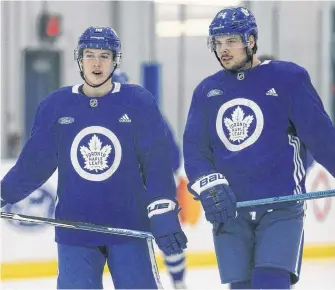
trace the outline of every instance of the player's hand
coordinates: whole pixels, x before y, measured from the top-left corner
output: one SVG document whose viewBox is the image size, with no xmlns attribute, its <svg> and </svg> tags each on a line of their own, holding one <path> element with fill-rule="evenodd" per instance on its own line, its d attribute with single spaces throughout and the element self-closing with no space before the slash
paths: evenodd
<svg viewBox="0 0 335 290">
<path fill-rule="evenodd" d="M 148 217 L 150 218 L 151 230 L 154 237 L 157 245 L 167 256 L 176 254 L 180 254 L 186 247 L 187 239 L 183 231 L 182 231 L 178 217 L 178 205 L 174 201 L 167 199 L 162 199 L 153 202 L 147 207 L 148 211 Z"/>
<path fill-rule="evenodd" d="M 230 219 L 235 218 L 237 214 L 236 209 L 236 198 L 229 185 L 227 181 L 223 175 L 219 173 L 210 173 L 212 174 L 205 175 L 195 181 L 188 184 L 188 188 L 191 194 L 195 196 L 195 200 L 196 199 L 200 200 L 204 209 L 206 218 L 209 222 L 213 224 L 213 230 L 215 234 L 219 233 L 222 226 Z"/>
</svg>

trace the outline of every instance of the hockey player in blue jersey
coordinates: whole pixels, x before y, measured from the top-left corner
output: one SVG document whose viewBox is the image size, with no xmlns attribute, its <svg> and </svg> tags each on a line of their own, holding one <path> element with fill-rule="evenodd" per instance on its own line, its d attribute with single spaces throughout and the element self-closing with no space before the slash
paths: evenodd
<svg viewBox="0 0 335 290">
<path fill-rule="evenodd" d="M 325 167 L 335 177 L 335 130 L 312 83 L 306 69 L 294 63 L 281 61 L 261 61 L 256 57 L 258 33 L 255 17 L 248 9 L 242 7 L 222 9 L 210 23 L 208 44 L 223 69 L 203 80 L 195 89 L 190 107 L 184 135 L 183 148 L 186 172 L 190 181 L 189 190 L 202 204 L 207 219 L 213 226 L 213 237 L 220 275 L 222 283 L 230 283 L 231 289 L 287 289 L 299 280 L 303 239 L 304 204 L 296 202 L 241 209 L 236 209 L 236 202 L 292 194 L 303 194 L 305 190 L 306 162 L 306 149 L 310 151 L 314 159 Z"/>
<path fill-rule="evenodd" d="M 186 265 L 185 258 L 185 252 L 177 254 L 168 256 L 164 254 L 164 262 L 167 268 L 173 283 L 175 289 L 185 289 L 186 287 L 184 280 L 185 270 Z M 167 122 L 166 123 L 168 138 L 170 142 L 170 146 L 172 153 L 171 158 L 172 156 L 172 162 L 174 174 L 176 175 L 180 167 L 180 151 L 178 146 L 176 142 L 172 131 Z M 125 83 L 129 83 L 129 78 L 127 74 L 119 69 L 116 69 L 113 76 L 113 81 L 118 82 L 122 84 Z"/>
<path fill-rule="evenodd" d="M 55 214 L 56 219 L 107 225 L 111 227 L 151 231 L 159 248 L 167 255 L 180 254 L 186 246 L 187 240 L 181 229 L 178 217 L 178 205 L 175 199 L 175 185 L 165 123 L 152 95 L 148 91 L 137 85 L 113 83 L 111 79 L 114 71 L 121 61 L 121 43 L 115 31 L 108 27 L 90 27 L 84 31 L 79 40 L 75 55 L 84 84 L 63 88 L 50 94 L 38 107 L 30 139 L 26 143 L 15 165 L 2 180 L 1 185 L 2 202 L 12 204 L 24 198 L 45 182 L 58 167 L 58 186 L 57 193 L 58 201 Z M 156 289 L 161 287 L 157 270 L 154 253 L 145 239 L 60 228 L 55 228 L 55 234 L 58 250 L 58 274 L 57 285 L 58 289 L 101 289 L 104 266 L 106 261 L 111 272 L 115 288 L 129 289 L 134 288 Z"/>
</svg>

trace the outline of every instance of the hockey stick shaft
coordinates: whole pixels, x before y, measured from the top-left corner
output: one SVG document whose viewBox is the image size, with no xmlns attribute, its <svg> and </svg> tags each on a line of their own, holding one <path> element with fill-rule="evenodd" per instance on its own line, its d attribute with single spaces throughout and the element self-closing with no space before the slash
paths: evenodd
<svg viewBox="0 0 335 290">
<path fill-rule="evenodd" d="M 126 229 L 114 228 L 98 225 L 88 223 L 78 222 L 71 222 L 39 217 L 30 216 L 19 214 L 1 212 L 1 218 L 12 220 L 42 224 L 47 224 L 60 227 L 104 233 L 108 234 L 112 234 L 136 237 L 140 238 L 153 239 L 153 235 L 149 232 L 139 231 Z M 291 195 L 276 197 L 254 200 L 247 201 L 237 202 L 237 208 L 258 206 L 261 205 L 267 205 L 276 203 L 298 201 L 323 198 L 328 197 L 335 197 L 335 189 L 331 190 L 312 192 L 301 194 L 295 195 Z"/>
<path fill-rule="evenodd" d="M 306 200 L 323 198 L 328 197 L 334 197 L 335 195 L 335 189 L 331 189 L 333 190 L 319 191 L 300 194 L 283 196 L 268 198 L 253 200 L 247 201 L 237 202 L 237 208 L 248 207 L 263 205 L 267 205 L 277 203 L 296 201 L 301 201 Z"/>
<path fill-rule="evenodd" d="M 15 220 L 23 222 L 28 222 L 40 224 L 47 224 L 60 227 L 96 232 L 119 235 L 128 236 L 140 238 L 153 239 L 153 235 L 149 232 L 133 230 L 126 229 L 114 228 L 89 223 L 79 222 L 74 222 L 64 221 L 46 218 L 11 213 L 1 212 L 1 218 L 12 220 Z"/>
</svg>

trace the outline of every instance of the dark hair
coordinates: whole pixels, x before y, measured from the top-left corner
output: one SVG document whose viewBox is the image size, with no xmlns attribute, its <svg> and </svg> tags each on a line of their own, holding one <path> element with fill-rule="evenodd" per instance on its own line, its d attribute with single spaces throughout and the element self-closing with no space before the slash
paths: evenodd
<svg viewBox="0 0 335 290">
<path fill-rule="evenodd" d="M 252 47 L 253 54 L 257 54 L 256 53 L 258 49 L 258 46 L 256 40 L 253 48 Z"/>
</svg>

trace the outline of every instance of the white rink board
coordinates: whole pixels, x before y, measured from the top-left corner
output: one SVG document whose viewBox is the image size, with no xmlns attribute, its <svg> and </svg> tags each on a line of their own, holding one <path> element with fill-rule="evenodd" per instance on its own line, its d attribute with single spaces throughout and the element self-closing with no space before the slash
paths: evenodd
<svg viewBox="0 0 335 290">
<path fill-rule="evenodd" d="M 305 222 L 305 238 L 306 244 L 335 244 L 335 197 L 330 198 L 325 198 L 307 201 L 307 210 Z M 308 192 L 331 189 L 335 189 L 335 178 L 319 164 L 315 163 L 308 173 L 306 181 L 306 188 Z"/>
<path fill-rule="evenodd" d="M 48 260 L 56 260 L 57 254 L 56 245 L 54 241 L 54 228 L 51 226 L 19 226 L 6 220 L 1 220 L 1 240 L 2 252 L 1 263 L 12 262 L 30 262 Z M 305 220 L 305 245 L 335 244 L 335 198 L 321 199 L 307 202 L 308 204 L 307 216 Z M 17 204 L 11 211 L 28 215 L 53 217 L 53 210 L 55 193 L 57 182 L 57 175 L 55 174 L 41 187 L 44 191 L 37 190 L 29 197 Z M 193 225 L 185 224 L 184 229 L 189 241 L 188 248 L 189 253 L 196 252 L 213 251 L 213 244 L 210 224 L 206 222 L 202 213 L 198 221 Z M 308 179 L 306 183 L 308 191 L 314 191 L 335 188 L 335 180 L 321 165 L 315 164 L 308 173 Z M 1 164 L 1 178 L 14 165 L 13 161 L 5 160 Z"/>
</svg>

